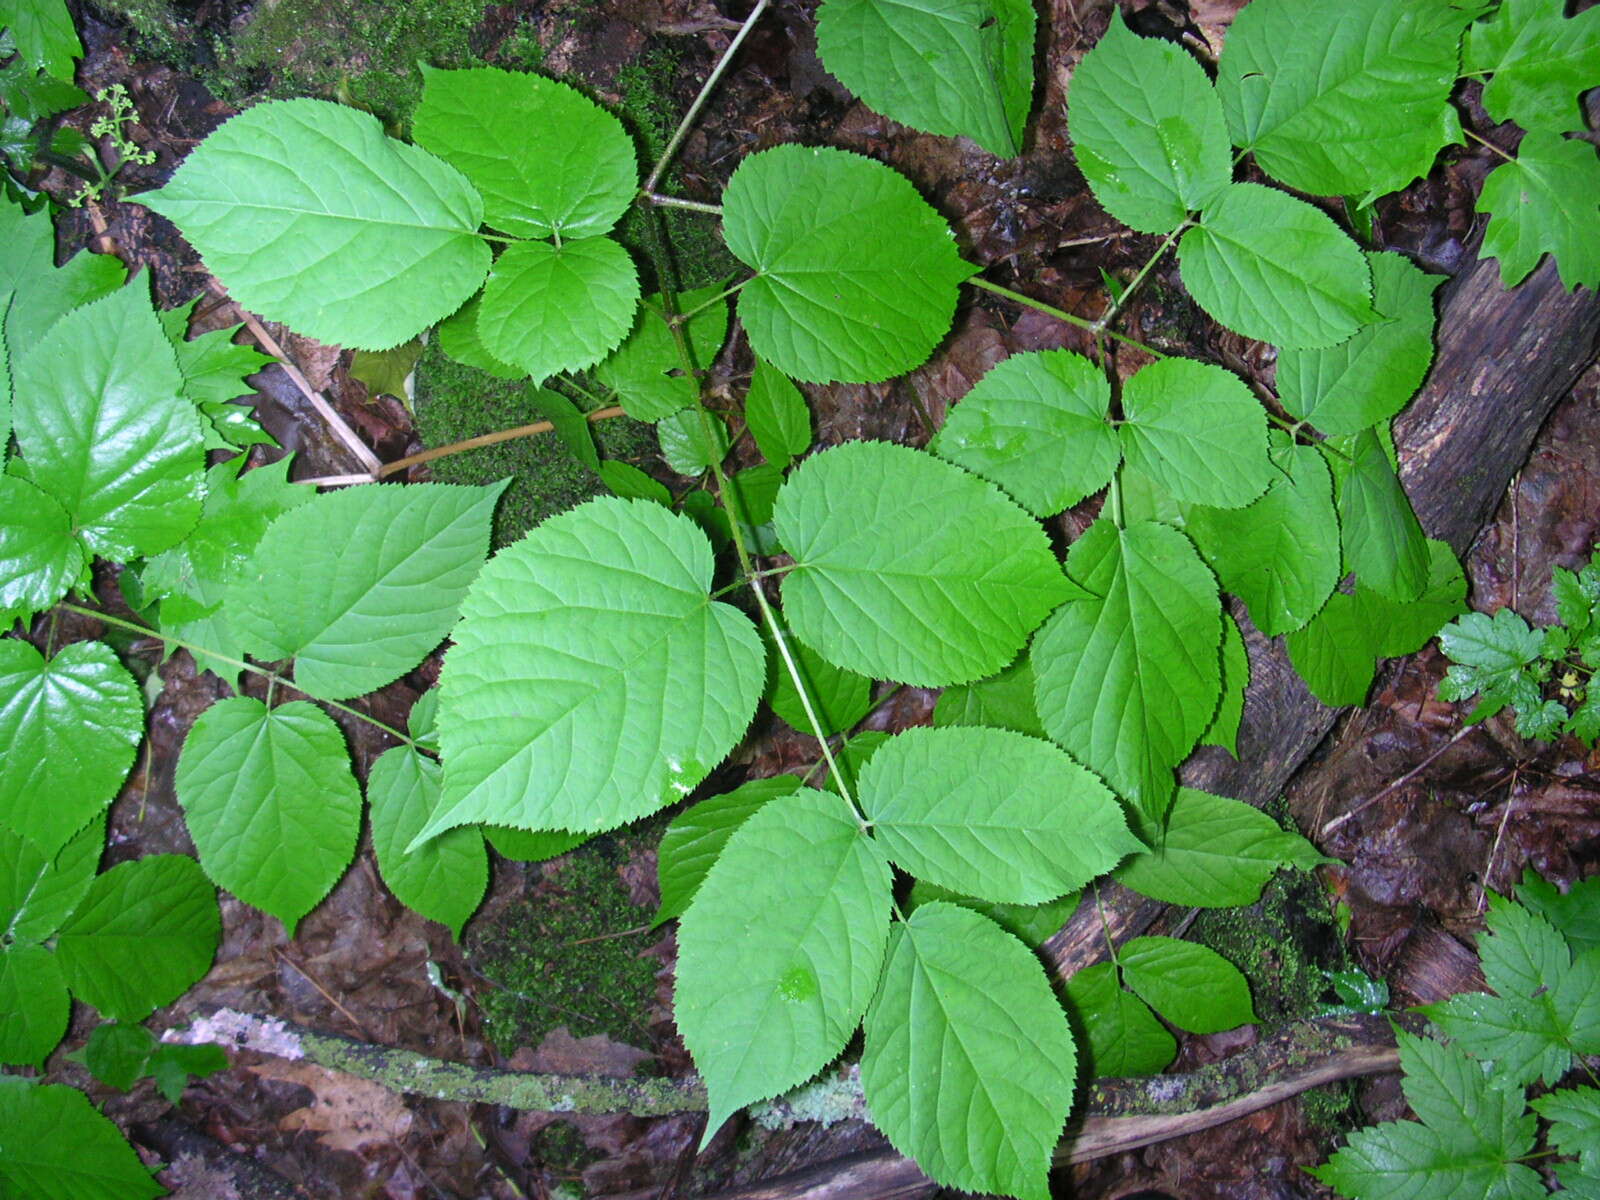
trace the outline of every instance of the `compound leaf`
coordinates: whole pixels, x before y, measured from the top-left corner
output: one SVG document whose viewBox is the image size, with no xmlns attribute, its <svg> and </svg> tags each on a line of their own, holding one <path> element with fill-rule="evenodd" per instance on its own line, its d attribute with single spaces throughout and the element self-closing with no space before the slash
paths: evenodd
<svg viewBox="0 0 1600 1200">
<path fill-rule="evenodd" d="M 1111 394 L 1105 374 L 1085 357 L 1062 349 L 1015 354 L 990 369 L 954 408 L 929 448 L 941 457 L 995 483 L 1036 516 L 1044 518 L 1071 506 L 1109 482 L 1120 457 L 1116 431 L 1107 420 Z"/>
<path fill-rule="evenodd" d="M 1007 730 L 955 726 L 939 729 L 908 729 L 878 748 L 859 774 L 857 796 L 880 845 L 891 860 L 915 877 L 989 902 L 1036 905 L 1079 889 L 1143 845 L 1130 833 L 1118 802 L 1100 780 L 1051 743 Z"/>
<path fill-rule="evenodd" d="M 1160 1072 L 1171 1062 L 1177 1051 L 1177 1042 L 1144 1002 L 1121 987 L 1114 964 L 1102 963 L 1079 970 L 1065 982 L 1065 999 L 1087 1037 L 1089 1068 L 1093 1078 L 1133 1076 Z"/>
<path fill-rule="evenodd" d="M 605 234 L 616 224 L 633 198 L 639 182 L 633 144 L 619 120 L 570 86 L 549 78 L 486 67 L 457 70 L 438 70 L 423 63 L 423 97 L 414 114 L 412 131 L 416 144 L 458 169 L 482 195 L 484 222 L 507 233 L 536 237 L 584 238 Z"/>
<path fill-rule="evenodd" d="M 842 150 L 785 145 L 750 155 L 735 171 L 724 193 L 724 230 L 729 251 L 759 273 L 740 293 L 738 311 L 754 351 L 792 378 L 816 382 L 881 380 L 919 366 L 949 330 L 960 284 L 977 269 L 961 260 L 949 227 L 904 178 L 880 163 Z"/>
<path fill-rule="evenodd" d="M 1032 5 L 1009 0 L 828 0 L 817 13 L 817 51 L 825 67 L 868 105 L 892 119 L 930 133 L 968 137 L 993 154 L 1007 158 L 1019 153 L 1032 95 L 1035 16 Z"/>
<path fill-rule="evenodd" d="M 1034 675 L 1030 659 L 1024 655 L 997 674 L 986 679 L 947 688 L 940 695 L 932 715 L 933 726 L 981 726 L 998 728 L 1042 738 L 1047 736 L 1038 715 L 1034 697 Z"/>
<path fill-rule="evenodd" d="M 179 996 L 208 971 L 220 940 L 221 920 L 214 890 L 195 860 L 185 855 L 166 854 L 125 862 L 96 877 L 78 907 L 56 935 L 56 956 L 74 994 L 113 1020 L 138 1021 Z"/>
<path fill-rule="evenodd" d="M 1206 208 L 1231 181 L 1232 162 L 1222 105 L 1199 63 L 1176 43 L 1134 35 L 1115 9 L 1107 33 L 1083 59 L 1071 78 L 1069 101 L 1070 133 L 1076 158 L 1099 203 L 1114 217 L 1140 232 L 1165 235 L 1178 227 L 1193 210 Z"/>
<path fill-rule="evenodd" d="M 619 347 L 593 369 L 594 378 L 617 393 L 620 403 L 630 418 L 653 423 L 694 403 L 700 395 L 700 380 L 683 372 L 661 293 L 644 298 L 631 332 Z M 695 368 L 703 370 L 711 365 L 727 336 L 728 306 L 717 298 L 723 289 L 715 285 L 674 295 L 674 312 L 694 312 L 683 327 Z"/>
<path fill-rule="evenodd" d="M 793 460 L 808 449 L 813 437 L 811 415 L 804 397 L 792 381 L 774 366 L 757 356 L 744 407 L 745 419 L 761 453 L 772 466 L 785 471 Z"/>
<path fill-rule="evenodd" d="M 1033 629 L 1069 591 L 1040 526 L 994 486 L 925 453 L 886 443 L 857 441 L 816 454 L 795 470 L 779 495 L 775 513 L 776 531 L 797 565 L 782 578 L 785 613 L 796 635 L 829 661 L 868 676 L 928 687 L 962 683 L 993 673 L 1013 660 Z"/>
<path fill-rule="evenodd" d="M 1132 939 L 1119 950 L 1117 958 L 1129 988 L 1175 1026 L 1192 1033 L 1218 1033 L 1256 1020 L 1245 978 L 1233 965 L 1210 948 L 1172 938 L 1147 936 Z"/>
<path fill-rule="evenodd" d="M 277 360 L 251 346 L 236 343 L 233 338 L 243 324 L 208 331 L 192 338 L 188 336 L 192 315 L 199 301 L 198 296 L 187 304 L 156 312 L 164 331 L 173 348 L 184 383 L 184 395 L 205 409 L 248 395 L 252 390 L 244 378 L 260 371 Z M 237 408 L 242 418 L 248 410 Z"/>
<path fill-rule="evenodd" d="M 82 544 L 74 535 L 70 517 L 57 501 L 26 480 L 10 475 L 0 475 L 0 509 L 7 517 L 0 525 L 0 620 L 9 626 L 16 618 L 27 618 L 53 604 L 81 579 L 86 562 Z"/>
<path fill-rule="evenodd" d="M 1377 431 L 1369 429 L 1353 438 L 1339 439 L 1333 448 L 1343 450 L 1343 455 L 1328 454 L 1334 475 L 1344 566 L 1356 573 L 1359 581 L 1390 599 L 1401 602 L 1416 601 L 1427 584 L 1432 556 L 1425 536 Z"/>
<path fill-rule="evenodd" d="M 66 1034 L 70 1018 L 71 998 L 56 955 L 41 945 L 22 942 L 0 942 L 0 1063 L 40 1067 Z"/>
<path fill-rule="evenodd" d="M 1322 608 L 1340 578 L 1339 524 L 1334 504 L 1332 476 L 1315 447 L 1298 445 L 1281 435 L 1273 435 L 1273 457 L 1277 470 L 1264 495 L 1244 509 L 1194 506 L 1185 513 L 1185 528 L 1225 589 L 1243 600 L 1256 627 L 1269 638 L 1305 626 Z"/>
<path fill-rule="evenodd" d="M 1517 901 L 1550 923 L 1568 943 L 1576 954 L 1581 955 L 1600 947 L 1600 888 L 1600 876 L 1573 883 L 1564 893 L 1538 876 L 1529 868 L 1517 886 Z"/>
<path fill-rule="evenodd" d="M 734 790 L 700 801 L 674 818 L 663 835 L 658 850 L 658 876 L 661 899 L 653 925 L 682 915 L 734 832 L 769 801 L 795 792 L 801 785 L 800 777 L 788 774 L 748 781 Z"/>
<path fill-rule="evenodd" d="M 1268 815 L 1243 802 L 1189 788 L 1180 788 L 1169 814 L 1163 836 L 1155 848 L 1137 853 L 1118 868 L 1114 877 L 1125 886 L 1166 903 L 1203 907 L 1231 907 L 1253 904 L 1267 881 L 1280 866 L 1309 869 L 1325 860 L 1301 835 L 1284 831 Z"/>
<path fill-rule="evenodd" d="M 1217 85 L 1234 143 L 1252 150 L 1262 169 L 1291 187 L 1304 192 L 1370 198 L 1400 189 L 1429 170 L 1441 146 L 1462 140 L 1461 128 L 1448 99 L 1457 74 L 1459 36 L 1470 13 L 1426 0 L 1359 0 L 1311 8 L 1291 0 L 1255 0 L 1233 23 L 1218 68 Z"/>
<path fill-rule="evenodd" d="M 1516 161 L 1500 163 L 1487 177 L 1477 203 L 1478 210 L 1493 214 L 1484 236 L 1482 254 L 1500 259 L 1502 281 L 1508 288 L 1522 281 L 1548 252 L 1554 256 L 1561 281 L 1568 289 L 1600 287 L 1600 244 L 1591 236 L 1600 214 L 1600 160 L 1593 145 L 1539 129 L 1529 131 L 1519 145 Z"/>
<path fill-rule="evenodd" d="M 497 260 L 485 286 L 476 327 L 485 349 L 493 358 L 512 365 L 539 382 L 556 373 L 584 368 L 596 363 L 621 344 L 631 328 L 640 294 L 637 272 L 625 249 L 608 237 L 594 237 L 565 243 L 559 248 L 545 242 L 522 242 L 511 245 Z"/>
<path fill-rule="evenodd" d="M 1173 356 L 1145 366 L 1126 382 L 1122 399 L 1124 419 L 1117 431 L 1127 465 L 1151 479 L 1178 501 L 1237 508 L 1260 496 L 1277 474 L 1268 458 L 1266 414 L 1243 381 L 1222 367 Z"/>
<path fill-rule="evenodd" d="M 1309 348 L 1335 345 L 1378 317 L 1370 305 L 1371 272 L 1359 247 L 1320 209 L 1283 192 L 1254 183 L 1231 183 L 1178 243 L 1182 281 L 1196 300 L 1219 322 L 1240 334 L 1286 347 Z"/>
<path fill-rule="evenodd" d="M 396 897 L 409 908 L 448 927 L 458 940 L 463 926 L 482 901 L 489 879 L 488 860 L 481 832 L 475 827 L 454 828 L 411 851 L 405 849 L 435 811 L 441 792 L 441 765 L 404 745 L 387 750 L 373 764 L 366 783 L 373 847 L 383 880 Z"/>
<path fill-rule="evenodd" d="M 1072 1099 L 1077 1063 L 1071 1031 L 1041 967 L 1027 947 L 985 917 L 956 905 L 936 902 L 920 906 L 895 930 L 879 990 L 867 1012 L 861 1074 L 866 1101 L 875 1125 L 937 1183 L 966 1191 L 1009 1194 L 1027 1200 L 1048 1200 L 1048 1168 Z"/>
<path fill-rule="evenodd" d="M 840 796 L 803 788 L 753 814 L 734 832 L 680 920 L 674 1012 L 677 1025 L 707 1086 L 710 1108 L 706 1139 L 737 1109 L 805 1081 L 844 1048 L 876 989 L 888 934 L 891 872 L 879 849 L 861 832 L 854 812 Z"/>
<path fill-rule="evenodd" d="M 342 732 L 321 709 L 306 701 L 294 701 L 270 710 L 253 698 L 238 696 L 219 701 L 197 719 L 180 753 L 175 778 L 177 793 L 206 875 L 239 898 L 280 918 L 289 931 L 323 898 L 351 861 L 360 829 L 361 796 L 351 772 Z"/>
<path fill-rule="evenodd" d="M 476 234 L 483 219 L 483 200 L 463 174 L 425 151 L 388 138 L 379 120 L 367 113 L 322 100 L 294 99 L 260 103 L 226 122 L 187 156 L 166 186 L 137 200 L 172 220 L 240 305 L 321 341 L 368 350 L 397 346 L 460 308 L 484 280 L 491 254 Z"/>
<path fill-rule="evenodd" d="M 81 1091 L 64 1085 L 41 1084 L 15 1077 L 0 1077 L 0 1127 L 7 1131 L 0 1148 L 0 1192 L 48 1200 L 144 1200 L 165 1194 L 115 1125 L 95 1109 Z"/>
<path fill-rule="evenodd" d="M 1463 42 L 1463 69 L 1470 73 L 1492 73 L 1482 93 L 1482 105 L 1497 122 L 1514 121 L 1528 130 L 1542 129 L 1557 133 L 1584 128 L 1584 118 L 1578 94 L 1600 83 L 1600 16 L 1588 10 L 1566 19 L 1563 4 L 1549 0 L 1505 0 L 1493 17 L 1471 25 Z"/>
<path fill-rule="evenodd" d="M 1184 535 L 1166 525 L 1143 521 L 1118 530 L 1109 520 L 1099 520 L 1073 544 L 1065 564 L 1069 578 L 1082 590 L 1059 608 L 1036 637 L 1032 652 L 1038 712 L 1050 737 L 1098 773 L 1149 818 L 1160 819 L 1174 791 L 1171 770 L 1189 754 L 1216 711 L 1221 691 L 1222 610 L 1214 578 Z"/>
<path fill-rule="evenodd" d="M 1600 1091 L 1591 1086 L 1560 1089 L 1531 1101 L 1532 1108 L 1551 1124 L 1548 1140 L 1560 1153 L 1581 1156 L 1580 1167 L 1588 1174 L 1600 1177 Z"/>
<path fill-rule="evenodd" d="M 506 483 L 479 488 L 420 483 L 403 487 L 366 486 L 325 493 L 280 515 L 261 538 L 248 567 L 239 572 L 228 593 L 227 607 L 248 651 L 265 661 L 294 657 L 296 686 L 316 697 L 338 699 L 363 694 L 388 684 L 413 667 L 446 636 L 456 619 L 458 607 L 487 553 L 494 506 Z"/>
<path fill-rule="evenodd" d="M 1366 255 L 1373 277 L 1373 306 L 1381 316 L 1338 345 L 1314 350 L 1284 349 L 1279 356 L 1276 379 L 1281 401 L 1289 413 L 1308 422 L 1327 435 L 1355 434 L 1403 410 L 1422 383 L 1432 361 L 1435 318 L 1433 294 L 1445 277 L 1425 274 L 1396 252 L 1370 252 Z"/>
<path fill-rule="evenodd" d="M 129 769 L 144 729 L 144 709 L 139 686 L 107 645 L 96 641 L 68 644 L 47 661 L 29 642 L 0 639 L 0 738 L 7 750 L 0 758 L 0 822 L 37 844 L 39 850 L 51 857 L 114 798 Z"/>
<path fill-rule="evenodd" d="M 204 462 L 202 421 L 183 395 L 184 382 L 171 347 L 141 287 L 128 287 L 67 314 L 15 363 L 14 429 L 32 481 L 64 507 L 88 551 L 119 561 L 161 552 L 192 530 L 201 513 Z"/>
<path fill-rule="evenodd" d="M 16 943 L 44 941 L 55 932 L 77 906 L 93 879 L 106 839 L 105 819 L 92 820 L 54 855 L 46 853 L 33 841 L 8 831 L 0 831 L 0 925 Z"/>
<path fill-rule="evenodd" d="M 491 560 L 469 590 L 444 668 L 438 728 L 446 767 L 442 804 L 419 839 L 460 824 L 481 822 L 525 828 L 594 831 L 612 828 L 688 795 L 744 734 L 764 686 L 764 650 L 747 616 L 725 604 L 707 601 L 714 566 L 711 546 L 692 520 L 650 502 L 599 498 L 549 520 Z"/>
</svg>

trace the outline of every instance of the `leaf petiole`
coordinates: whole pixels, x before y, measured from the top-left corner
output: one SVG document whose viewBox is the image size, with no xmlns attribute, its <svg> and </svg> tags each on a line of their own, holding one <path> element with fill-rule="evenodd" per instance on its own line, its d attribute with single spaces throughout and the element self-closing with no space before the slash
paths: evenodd
<svg viewBox="0 0 1600 1200">
<path fill-rule="evenodd" d="M 1157 359 L 1168 357 L 1149 345 L 1108 328 L 1099 328 L 1097 322 L 1080 317 L 987 280 L 979 276 L 972 276 L 965 281 L 970 285 L 985 290 L 1022 305 L 1029 307 L 1091 333 L 1106 336 L 1140 350 Z"/>
</svg>

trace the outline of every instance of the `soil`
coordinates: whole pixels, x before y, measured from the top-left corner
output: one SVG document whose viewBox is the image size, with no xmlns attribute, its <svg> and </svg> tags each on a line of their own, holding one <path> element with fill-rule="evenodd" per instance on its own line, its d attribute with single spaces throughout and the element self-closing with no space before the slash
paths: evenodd
<svg viewBox="0 0 1600 1200">
<path fill-rule="evenodd" d="M 547 864 L 497 858 L 489 898 L 460 941 L 401 906 L 381 887 L 369 849 L 291 941 L 277 921 L 223 895 L 224 941 L 211 974 L 151 1024 L 156 1030 L 221 1005 L 466 1063 L 677 1075 L 692 1069 L 670 1021 L 671 928 L 652 929 L 656 824 L 606 837 Z M 1490 890 L 1506 892 L 1527 867 L 1566 884 L 1600 864 L 1600 757 L 1569 739 L 1547 747 L 1522 741 L 1503 717 L 1461 733 L 1465 708 L 1436 699 L 1445 663 L 1432 648 L 1383 668 L 1367 707 L 1344 715 L 1311 781 L 1291 785 L 1281 812 L 1344 864 L 1275 884 L 1256 908 L 1194 927 L 1247 970 L 1272 1021 L 1304 1016 L 1329 997 L 1321 969 L 1354 966 L 1389 981 L 1400 1003 L 1436 998 L 1440 962 L 1464 962 Z M 541 70 L 579 85 L 621 112 L 649 160 L 749 9 L 743 0 L 454 0 L 416 4 L 383 0 L 109 0 L 73 4 L 87 48 L 79 80 L 90 91 L 121 82 L 137 105 L 134 141 L 156 153 L 154 165 L 126 167 L 118 181 L 128 195 L 159 185 L 187 152 L 236 108 L 264 95 L 316 94 L 368 106 L 402 131 L 420 85 L 415 60 Z M 307 1197 L 693 1197 L 882 1144 L 875 1132 L 854 1122 L 768 1133 L 736 1120 L 696 1157 L 702 1118 L 538 1114 L 397 1096 L 345 1076 L 251 1054 L 189 1088 L 174 1112 L 148 1085 L 113 1094 L 67 1057 L 95 1023 L 83 1010 L 49 1072 L 84 1089 L 147 1148 L 171 1122 L 251 1158 Z M 1109 20 L 1104 0 L 1055 3 L 1042 23 L 1038 94 L 1024 154 L 1000 161 L 966 141 L 922 135 L 871 112 L 832 79 L 816 59 L 813 0 L 779 0 L 755 29 L 685 144 L 667 183 L 676 195 L 713 203 L 734 166 L 749 152 L 789 140 L 848 147 L 892 165 L 913 180 L 992 279 L 1091 318 L 1108 304 L 1107 280 L 1128 280 L 1156 247 L 1100 211 L 1073 162 L 1064 121 L 1065 81 Z M 1299 1168 L 1323 1160 L 1343 1128 L 1403 1112 L 1393 1080 L 1329 1088 L 1209 1132 L 1071 1169 L 1059 1182 L 1075 1196 L 1118 1198 L 1150 1188 L 1184 1200 L 1328 1195 Z M 1550 569 L 1583 563 L 1600 534 L 1600 367 L 1591 367 L 1553 414 L 1501 506 L 1466 558 L 1474 607 L 1550 619 Z M 805 386 L 821 445 L 878 437 L 921 446 L 985 370 L 1016 351 L 1088 345 L 1078 330 L 989 297 L 967 303 L 934 359 L 905 378 L 874 385 Z M 350 354 L 274 329 L 291 359 L 383 460 L 530 419 L 516 390 L 425 351 L 407 397 L 369 395 Z M 180 652 L 162 663 L 153 643 L 130 644 L 126 655 L 165 681 L 142 758 L 112 814 L 109 862 L 164 851 L 192 852 L 172 787 L 176 751 L 195 716 L 229 688 Z M 1470 203 L 1492 161 L 1484 148 L 1456 147 L 1425 180 L 1377 204 L 1373 239 L 1447 275 L 1471 262 L 1479 233 Z M 412 469 L 407 479 L 519 480 L 496 533 L 498 543 L 599 489 L 599 482 L 549 439 Z M 148 273 L 164 307 L 202 293 L 207 273 L 171 227 L 142 208 L 113 201 L 62 218 L 63 252 L 96 239 Z M 1270 381 L 1273 351 L 1218 328 L 1185 298 L 1169 258 L 1129 312 L 1132 335 Z M 256 377 L 256 411 L 306 478 L 355 470 L 349 454 L 276 366 Z M 673 212 L 664 232 L 636 222 L 623 235 L 660 284 L 695 287 L 728 269 L 708 218 Z M 812 764 L 816 743 L 769 716 L 699 794 Z M 935 692 L 888 691 L 862 728 L 890 732 L 929 721 Z M 438 676 L 438 656 L 362 704 L 394 726 Z M 682 490 L 640 426 L 608 430 L 607 450 Z M 1239 4 L 1235 0 L 1193 0 L 1186 16 L 1215 49 Z M 741 395 L 752 361 L 739 338 L 716 364 L 713 398 Z M 1179 1070 L 1230 1053 L 1241 1041 L 1224 1035 L 1185 1041 Z M 367 725 L 341 719 L 361 771 L 386 747 Z M 230 305 L 203 297 L 199 329 L 238 321 Z M 1093 519 L 1093 501 L 1059 519 L 1064 541 Z M 1186 8 L 1164 0 L 1143 8 L 1154 25 Z M 60 196 L 72 181 L 55 171 L 37 182 Z M 217 1193 L 168 1174 L 180 1195 Z M 734 446 L 739 466 L 757 461 L 749 442 Z M 60 636 L 96 635 L 83 623 Z M 89 108 L 67 118 L 87 129 Z"/>
</svg>

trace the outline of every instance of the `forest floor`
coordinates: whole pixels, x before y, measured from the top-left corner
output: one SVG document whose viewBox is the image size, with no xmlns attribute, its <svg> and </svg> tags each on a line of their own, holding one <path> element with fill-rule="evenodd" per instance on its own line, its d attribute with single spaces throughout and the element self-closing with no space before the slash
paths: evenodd
<svg viewBox="0 0 1600 1200">
<path fill-rule="evenodd" d="M 211 974 L 153 1024 L 173 1024 L 220 1005 L 456 1061 L 581 1072 L 685 1073 L 691 1066 L 670 1022 L 671 926 L 651 929 L 659 822 L 609 835 L 549 864 L 496 860 L 490 896 L 459 944 L 386 893 L 367 852 L 291 941 L 278 921 L 223 895 L 224 940 Z M 1258 985 L 1300 990 L 1283 1012 L 1323 1000 L 1322 966 L 1348 962 L 1389 982 L 1398 1003 L 1434 998 L 1440 961 L 1463 957 L 1491 889 L 1506 892 L 1527 866 L 1564 883 L 1593 871 L 1600 854 L 1600 760 L 1569 739 L 1550 747 L 1522 741 L 1503 717 L 1462 733 L 1465 708 L 1435 698 L 1445 663 L 1433 647 L 1382 668 L 1367 708 L 1343 716 L 1313 785 L 1291 785 L 1283 813 L 1343 866 L 1321 869 L 1318 886 L 1274 885 L 1231 950 Z M 87 90 L 124 83 L 137 105 L 133 138 L 158 158 L 119 177 L 129 195 L 158 185 L 211 128 L 260 95 L 316 94 L 369 106 L 402 132 L 421 83 L 415 60 L 539 70 L 575 82 L 622 113 L 649 159 L 748 10 L 706 0 L 260 1 L 125 0 L 78 5 Z M 557 1116 L 408 1098 L 315 1066 L 249 1055 L 189 1089 L 174 1113 L 147 1084 L 126 1096 L 109 1092 L 63 1055 L 88 1033 L 84 1022 L 51 1065 L 149 1146 L 173 1119 L 257 1160 L 309 1197 L 618 1197 L 704 1194 L 880 1143 L 861 1126 L 807 1127 L 764 1138 L 735 1128 L 693 1159 L 703 1117 Z M 1106 27 L 1108 8 L 1096 0 L 1055 3 L 1042 27 L 1040 80 L 1026 154 L 1000 161 L 964 141 L 922 135 L 882 118 L 851 98 L 819 65 L 810 0 L 780 0 L 756 28 L 680 155 L 671 186 L 679 195 L 712 202 L 743 155 L 784 140 L 839 145 L 879 158 L 912 178 L 994 279 L 1091 318 L 1107 304 L 1107 280 L 1128 279 L 1156 245 L 1106 217 L 1089 194 L 1067 147 L 1063 97 L 1072 66 Z M 1592 366 L 1555 411 L 1467 561 L 1473 607 L 1552 619 L 1551 567 L 1584 563 L 1600 533 L 1600 368 Z M 1300 1168 L 1323 1160 L 1341 1129 L 1402 1111 L 1392 1077 L 1282 1103 L 1235 1124 L 1074 1169 L 1072 1195 L 1114 1198 L 1152 1187 L 1184 1200 L 1326 1195 Z M 890 384 L 807 387 L 821 446 L 866 437 L 923 445 L 949 409 L 993 363 L 1021 350 L 1087 347 L 1078 331 L 1005 304 L 969 303 L 932 362 Z M 384 460 L 530 418 L 506 386 L 451 369 L 428 351 L 403 396 L 373 394 L 351 354 L 284 334 L 287 355 Z M 191 849 L 172 787 L 177 748 L 196 715 L 228 689 L 179 653 L 162 663 L 153 643 L 126 647 L 167 682 L 141 762 L 113 811 L 110 860 Z M 1481 147 L 1452 149 L 1429 178 L 1379 204 L 1373 238 L 1435 272 L 1454 273 L 1473 258 L 1472 198 L 1489 164 Z M 531 439 L 490 454 L 445 459 L 408 477 L 479 481 L 519 473 L 519 496 L 496 532 L 501 541 L 600 485 L 549 439 Z M 63 220 L 65 250 L 102 238 L 130 263 L 149 267 L 162 305 L 183 303 L 204 290 L 206 272 L 161 218 L 114 201 Z M 1184 298 L 1169 258 L 1131 308 L 1129 333 L 1257 377 L 1271 368 L 1271 349 L 1220 330 Z M 344 449 L 276 366 L 256 377 L 258 414 L 306 478 L 352 470 Z M 811 763 L 816 744 L 768 716 L 705 791 Z M 701 285 L 727 269 L 705 218 L 680 216 L 669 227 L 677 284 Z M 375 716 L 396 726 L 437 675 L 438 657 L 365 703 Z M 892 731 L 928 721 L 935 693 L 898 688 L 868 717 L 868 727 Z M 678 487 L 642 429 L 617 426 L 607 447 Z M 1197 0 L 1187 35 L 1218 49 L 1236 2 Z M 1260 1030 L 1187 1040 L 1180 1070 L 1248 1045 Z M 716 365 L 718 387 L 736 395 L 751 365 L 738 340 Z M 1148 8 L 1149 31 L 1185 32 L 1182 4 Z M 385 747 L 367 726 L 345 726 L 362 768 Z M 201 301 L 210 328 L 238 321 L 229 304 Z M 1088 523 L 1090 507 L 1062 518 L 1066 538 Z"/>
</svg>

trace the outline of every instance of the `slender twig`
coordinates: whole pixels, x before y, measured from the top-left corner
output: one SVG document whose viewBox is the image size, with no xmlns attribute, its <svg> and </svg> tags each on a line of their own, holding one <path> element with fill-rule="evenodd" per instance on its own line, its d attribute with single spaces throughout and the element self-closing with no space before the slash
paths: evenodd
<svg viewBox="0 0 1600 1200">
<path fill-rule="evenodd" d="M 1468 137 L 1484 146 L 1508 162 L 1516 162 L 1515 157 L 1503 150 L 1492 142 L 1470 130 L 1463 128 L 1462 132 Z"/>
<path fill-rule="evenodd" d="M 1343 815 L 1329 821 L 1322 827 L 1320 834 L 1324 838 L 1367 809 L 1408 782 L 1438 759 L 1443 753 L 1476 729 L 1477 725 L 1468 725 L 1461 728 L 1446 742 L 1404 774 L 1356 805 Z"/>
<path fill-rule="evenodd" d="M 1186 220 L 1165 237 L 1157 249 L 1140 269 L 1119 296 L 1113 296 L 1110 306 L 1094 323 L 1100 332 L 1106 332 L 1110 322 L 1114 319 L 1142 284 L 1150 272 L 1159 260 L 1173 244 L 1177 238 L 1194 223 L 1190 220 Z"/>
<path fill-rule="evenodd" d="M 701 311 L 724 300 L 728 297 L 735 294 L 757 277 L 750 276 L 730 286 L 718 294 L 706 300 L 692 308 L 677 314 L 673 319 L 680 324 L 685 324 Z"/>
<path fill-rule="evenodd" d="M 768 5 L 769 0 L 758 1 L 710 72 L 695 99 L 683 117 L 641 188 L 641 196 L 653 197 L 662 176 L 736 52 Z"/>
<path fill-rule="evenodd" d="M 553 431 L 554 427 L 550 421 L 539 421 L 530 424 L 498 431 L 423 451 L 382 465 L 375 473 L 380 479 L 414 466 L 440 458 L 507 441 Z M 622 407 L 610 407 L 586 414 L 586 419 L 592 422 L 624 415 Z"/>
<path fill-rule="evenodd" d="M 1091 333 L 1106 336 L 1145 352 L 1158 359 L 1165 358 L 1165 354 L 1142 342 L 1113 330 L 1098 328 L 1096 322 L 1073 314 L 994 283 L 979 276 L 972 276 L 966 282 L 970 285 L 990 292 L 1012 301 L 1029 307 Z"/>
<path fill-rule="evenodd" d="M 260 676 L 267 682 L 269 689 L 275 689 L 279 683 L 294 689 L 294 683 L 266 668 L 221 653 L 117 616 L 62 600 L 59 607 L 119 628 L 151 638 L 188 651 L 197 658 L 202 657 Z M 337 710 L 373 726 L 413 749 L 436 758 L 437 752 L 421 745 L 391 726 L 357 709 L 338 701 L 317 698 L 317 702 Z"/>
<path fill-rule="evenodd" d="M 645 192 L 643 197 L 651 203 L 658 206 L 679 208 L 720 217 L 723 212 L 722 206 L 718 205 L 666 195 L 656 192 Z"/>
</svg>

